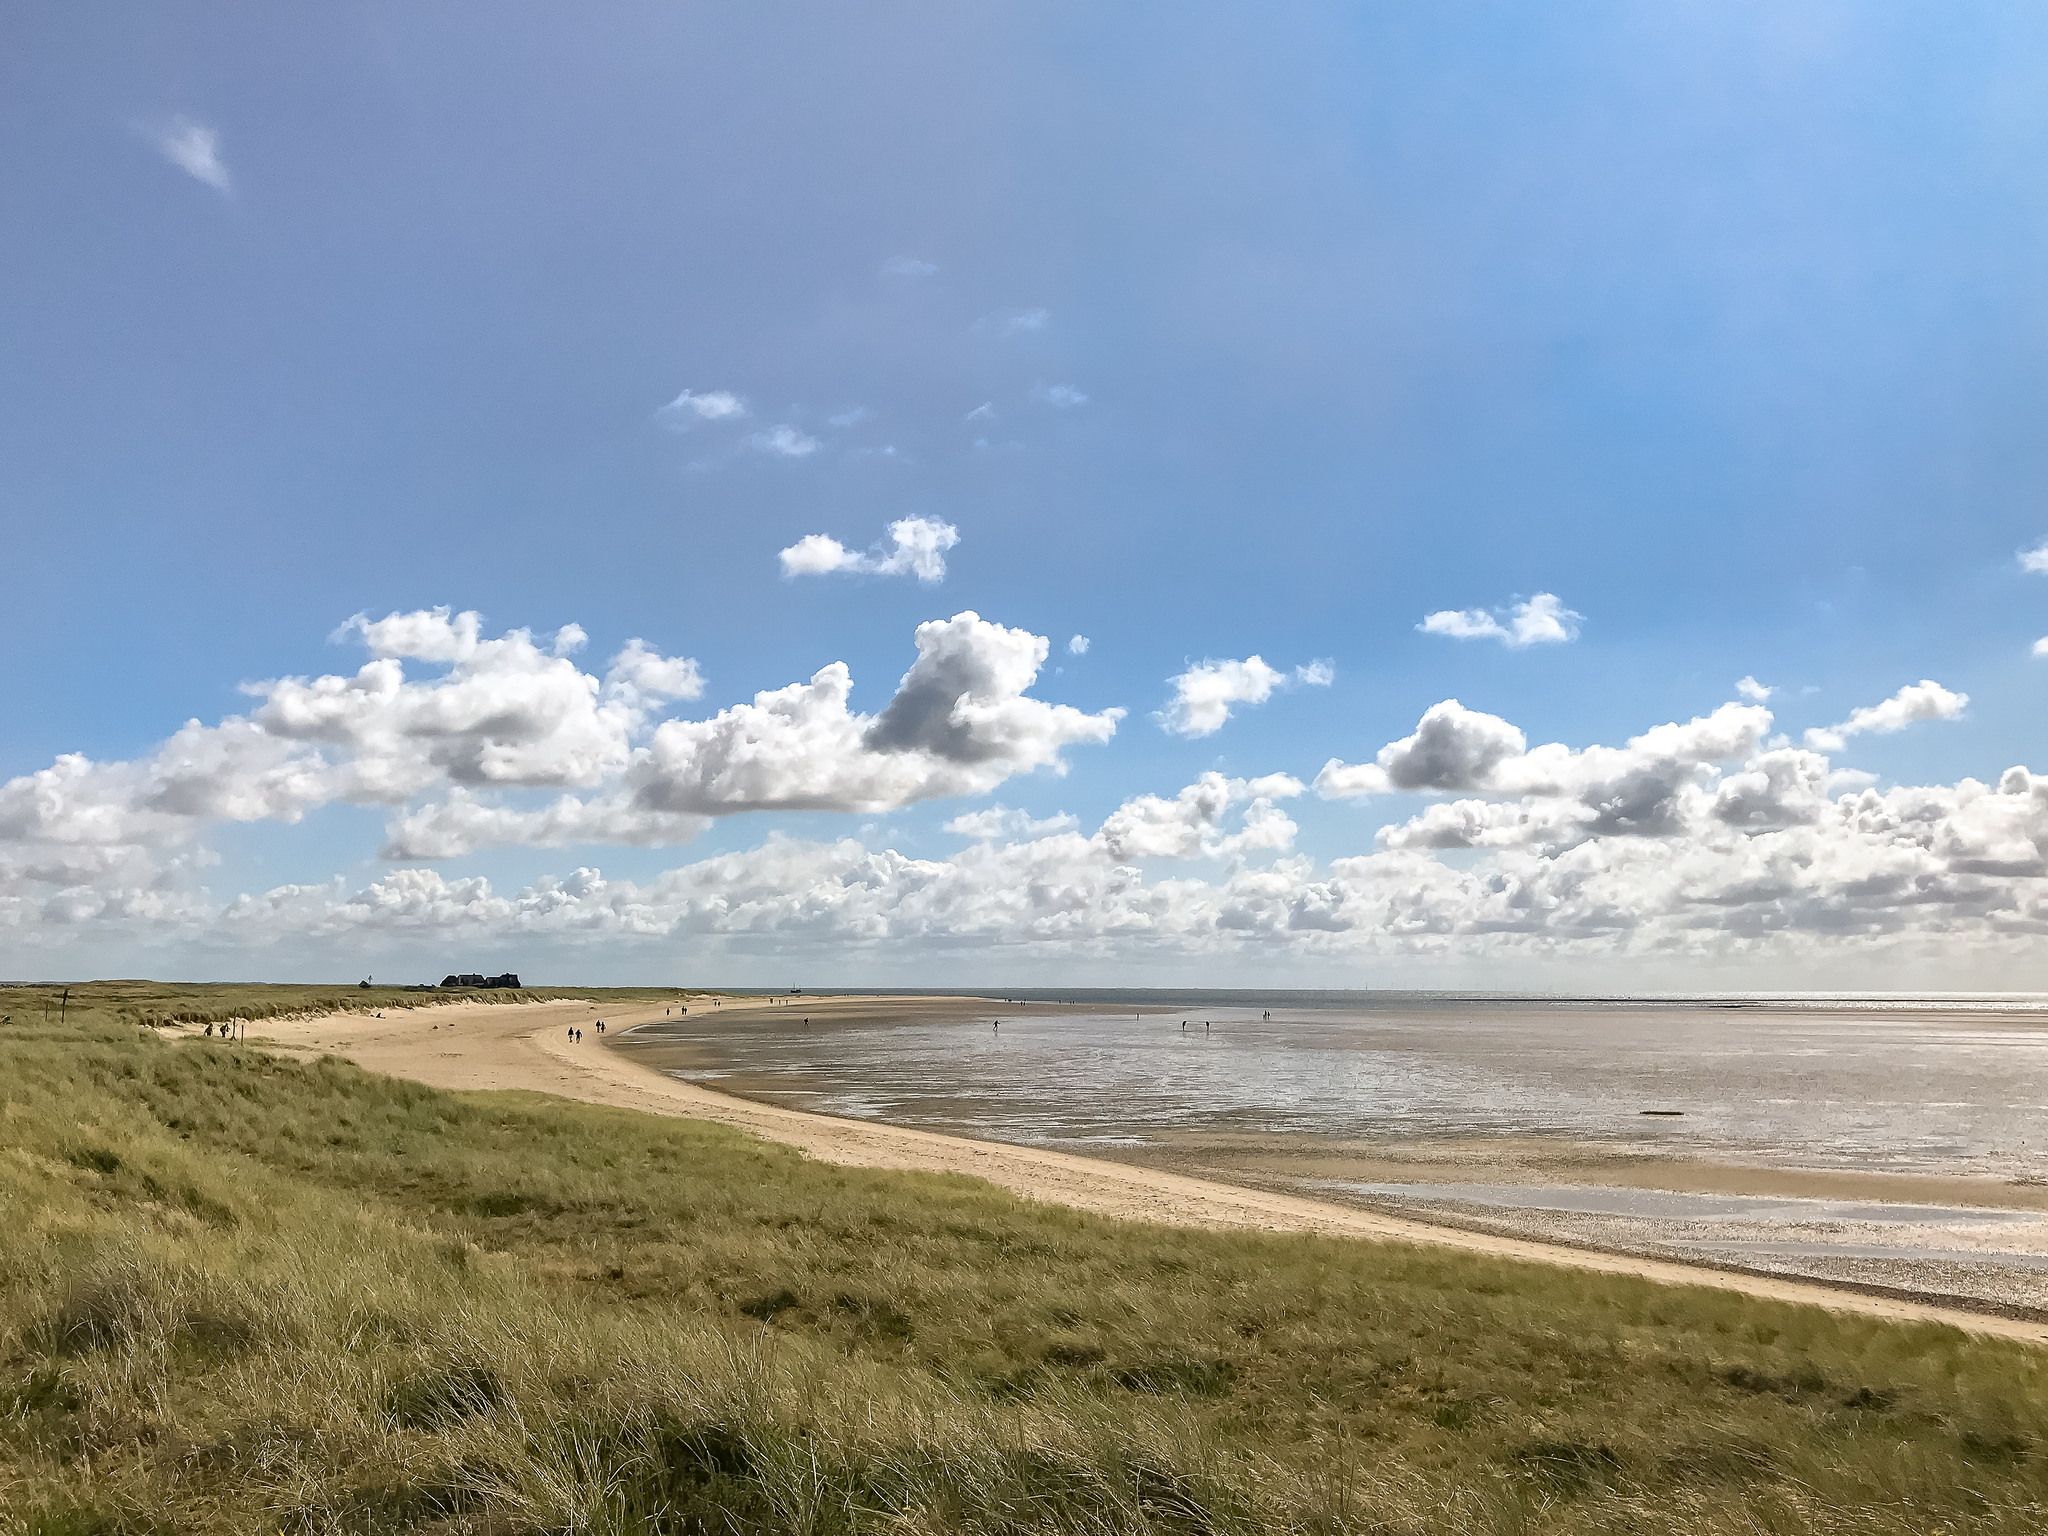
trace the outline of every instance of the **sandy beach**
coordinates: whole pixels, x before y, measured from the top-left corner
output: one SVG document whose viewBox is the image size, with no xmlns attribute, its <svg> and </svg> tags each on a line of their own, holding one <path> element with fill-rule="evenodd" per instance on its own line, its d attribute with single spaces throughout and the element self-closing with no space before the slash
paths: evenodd
<svg viewBox="0 0 2048 1536">
<path fill-rule="evenodd" d="M 733 1097 L 678 1080 L 640 1061 L 628 1030 L 666 1017 L 662 1007 L 604 1008 L 589 1002 L 557 1001 L 533 1004 L 453 1004 L 368 1015 L 351 1013 L 252 1024 L 248 1038 L 274 1048 L 340 1056 L 371 1070 L 455 1090 L 505 1089 L 541 1092 L 611 1106 L 715 1122 L 793 1146 L 812 1157 L 845 1165 L 967 1173 L 1027 1197 L 1120 1218 L 1177 1225 L 1247 1228 L 1423 1244 L 1680 1284 L 1703 1285 L 1892 1320 L 1942 1322 L 1973 1332 L 2048 1343 L 2048 1324 L 1896 1296 L 1539 1242 L 1462 1226 L 1440 1225 L 1269 1189 L 1237 1185 L 1161 1168 L 819 1115 Z M 893 1016 L 987 1006 L 971 999 L 805 998 L 802 1008 L 819 1028 L 889 1010 Z M 715 1004 L 692 999 L 689 1005 L 742 1024 L 779 1005 L 764 1001 Z M 601 1038 L 593 1027 L 601 1015 L 608 1028 Z M 572 1026 L 585 1031 L 580 1043 L 569 1038 Z"/>
</svg>

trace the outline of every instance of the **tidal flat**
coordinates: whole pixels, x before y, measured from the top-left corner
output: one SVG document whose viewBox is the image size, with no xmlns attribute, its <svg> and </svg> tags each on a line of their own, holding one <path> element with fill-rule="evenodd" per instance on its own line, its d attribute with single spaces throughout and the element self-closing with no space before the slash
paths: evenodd
<svg viewBox="0 0 2048 1536">
<path fill-rule="evenodd" d="M 636 1032 L 634 1054 L 696 1083 L 790 1107 L 1079 1152 L 1382 1209 L 1484 1231 L 1941 1298 L 2021 1313 L 2048 1312 L 2048 1003 L 2039 998 L 1550 999 L 1399 994 L 1164 995 L 1136 993 L 1068 999 L 836 999 L 742 1014 L 703 1012 Z M 1705 1200 L 1588 1204 L 1584 1192 L 1603 1189 L 1727 1197 L 1719 1206 Z"/>
</svg>

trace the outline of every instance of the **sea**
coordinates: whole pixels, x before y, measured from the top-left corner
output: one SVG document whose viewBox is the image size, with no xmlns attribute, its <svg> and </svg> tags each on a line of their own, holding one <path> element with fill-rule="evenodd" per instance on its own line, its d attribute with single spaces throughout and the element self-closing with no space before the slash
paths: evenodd
<svg viewBox="0 0 2048 1536">
<path fill-rule="evenodd" d="M 1197 1130 L 1382 1140 L 1521 1136 L 1586 1140 L 1759 1165 L 2039 1180 L 2048 1176 L 2048 994 L 1585 996 L 1373 991 L 994 989 L 962 1017 L 881 1019 L 805 1030 L 799 1005 L 745 1026 L 700 1013 L 661 1026 L 661 1038 L 689 1048 L 681 1076 L 813 1111 L 1082 1151 Z"/>
</svg>

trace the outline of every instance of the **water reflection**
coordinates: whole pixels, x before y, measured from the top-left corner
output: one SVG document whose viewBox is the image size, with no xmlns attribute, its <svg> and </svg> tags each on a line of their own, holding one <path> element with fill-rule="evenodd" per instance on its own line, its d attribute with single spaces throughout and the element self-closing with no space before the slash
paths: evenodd
<svg viewBox="0 0 2048 1536">
<path fill-rule="evenodd" d="M 808 1032 L 778 1018 L 741 1027 L 716 1020 L 679 1020 L 660 1034 L 688 1051 L 681 1075 L 805 1108 L 1034 1144 L 1115 1146 L 1184 1131 L 1251 1131 L 1354 1138 L 1571 1136 L 1786 1166 L 2022 1176 L 2048 1172 L 2040 1128 L 2048 1103 L 2048 1030 L 2033 1008 L 1998 1011 L 1862 1005 L 1730 1009 L 1693 1005 L 1408 1000 L 1376 1006 L 1279 1010 L 1229 1009 L 1179 1015 L 989 1013 L 956 1021 L 882 1020 Z M 1649 1118 L 1649 1109 L 1682 1109 L 1683 1117 Z"/>
</svg>

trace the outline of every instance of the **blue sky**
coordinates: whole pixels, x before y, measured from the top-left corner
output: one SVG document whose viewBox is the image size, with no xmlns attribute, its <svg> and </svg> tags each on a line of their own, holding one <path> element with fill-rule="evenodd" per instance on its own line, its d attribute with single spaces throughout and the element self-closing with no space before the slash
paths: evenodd
<svg viewBox="0 0 2048 1536">
<path fill-rule="evenodd" d="M 2032 790 L 2008 785 L 1993 834 L 1954 786 L 2037 763 L 2048 580 L 2019 559 L 2046 536 L 2048 20 L 2026 7 L 1877 5 L 893 5 L 205 5 L 121 16 L 57 4 L 8 6 L 0 80 L 0 523 L 10 549 L 0 799 L 0 917 L 11 971 L 250 975 L 497 964 L 579 979 L 989 980 L 1292 976 L 1317 983 L 1834 985 L 1881 962 L 1899 985 L 2033 984 Z M 387 825 L 480 784 L 501 810 L 648 790 L 645 766 L 344 784 L 260 804 L 224 790 L 175 825 L 104 827 L 162 796 L 165 739 L 260 709 L 242 684 L 354 672 L 371 658 L 338 624 L 436 608 L 480 613 L 483 637 L 579 625 L 592 678 L 630 639 L 697 664 L 704 686 L 620 727 L 618 753 L 649 752 L 660 720 L 698 720 L 844 662 L 854 716 L 879 715 L 915 658 L 917 626 L 965 612 L 1048 641 L 1030 698 L 1117 720 L 1107 740 L 1052 733 L 989 773 L 918 778 L 899 804 L 811 788 L 755 809 L 685 796 L 702 825 L 504 839 L 437 858 L 393 858 Z M 1342 797 L 1316 788 L 1324 763 L 1368 764 L 1448 698 L 1544 743 L 1611 747 L 1731 702 L 1744 675 L 1770 686 L 1770 715 L 1720 760 L 1680 756 L 1693 810 L 1648 830 L 1597 823 L 1586 784 L 1484 773 Z M 1230 797 L 1209 849 L 1262 803 L 1294 830 L 1190 857 L 1104 852 L 1105 819 L 1209 774 L 1300 785 Z M 1926 678 L 1944 693 L 1843 739 L 1800 806 L 1742 827 L 1699 810 L 1762 758 Z M 779 552 L 814 534 L 869 551 L 903 520 L 954 528 L 942 576 L 785 573 Z M 1259 657 L 1289 680 L 1200 736 L 1156 721 L 1194 664 Z M 1419 629 L 1429 613 L 1512 608 L 1552 593 L 1574 638 L 1522 646 Z M 1521 807 L 1523 832 L 1421 852 L 1382 830 L 1460 802 Z M 963 872 L 953 818 L 998 804 L 1078 831 L 1003 834 L 1014 863 Z M 1681 852 L 1705 861 L 1687 892 L 1649 891 L 1620 871 Z M 1942 810 L 1892 808 L 1886 831 L 1840 801 L 1938 788 Z M 1716 885 L 1746 861 L 1817 870 L 1836 883 Z M 1534 891 L 1515 923 L 1482 911 L 1498 861 Z M 55 811 L 45 773 L 66 753 L 107 769 Z M 233 903 L 287 886 L 331 893 L 255 924 Z M 894 858 L 962 888 L 940 903 L 875 875 Z M 609 896 L 520 903 L 576 869 L 601 869 Z M 328 734 L 293 747 L 338 773 L 370 749 Z M 744 922 L 676 883 L 761 892 Z M 433 688 L 447 661 L 406 653 L 407 687 Z M 858 914 L 820 896 L 852 881 L 876 893 Z M 1580 909 L 1589 860 L 1616 885 Z M 1062 859 L 1060 880 L 1033 887 L 1023 865 Z"/>
</svg>

